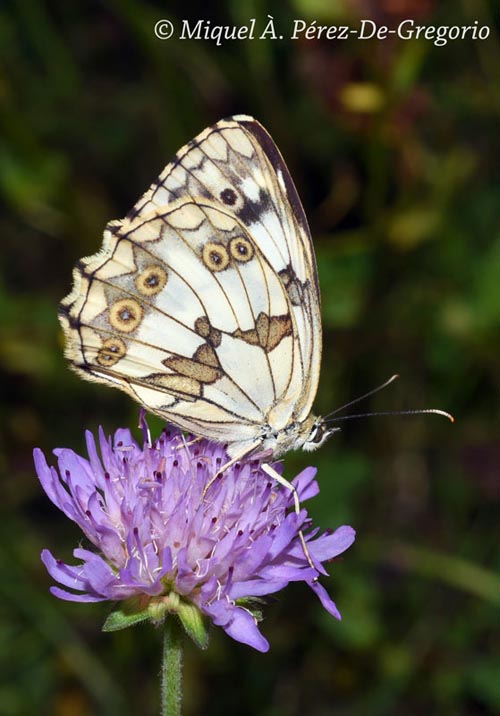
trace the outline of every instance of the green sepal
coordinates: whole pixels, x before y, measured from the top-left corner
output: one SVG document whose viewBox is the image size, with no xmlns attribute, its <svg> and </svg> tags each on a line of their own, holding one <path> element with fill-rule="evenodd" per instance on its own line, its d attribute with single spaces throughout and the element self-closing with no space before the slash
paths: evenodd
<svg viewBox="0 0 500 716">
<path fill-rule="evenodd" d="M 172 591 L 167 595 L 150 599 L 145 603 L 144 598 L 133 598 L 120 603 L 119 607 L 108 616 L 102 628 L 106 632 L 118 631 L 148 620 L 157 626 L 163 622 L 167 616 L 177 614 L 187 635 L 202 649 L 206 649 L 208 645 L 208 633 L 201 611 L 194 605 L 182 600 L 178 594 Z"/>
<path fill-rule="evenodd" d="M 180 601 L 177 611 L 180 620 L 186 632 L 199 648 L 204 649 L 208 648 L 208 633 L 205 622 L 199 609 L 192 604 Z"/>
<path fill-rule="evenodd" d="M 121 603 L 120 607 L 111 613 L 107 618 L 101 631 L 108 632 L 118 631 L 145 621 L 151 618 L 149 606 L 145 608 L 141 608 L 139 600 L 129 600 Z"/>
</svg>

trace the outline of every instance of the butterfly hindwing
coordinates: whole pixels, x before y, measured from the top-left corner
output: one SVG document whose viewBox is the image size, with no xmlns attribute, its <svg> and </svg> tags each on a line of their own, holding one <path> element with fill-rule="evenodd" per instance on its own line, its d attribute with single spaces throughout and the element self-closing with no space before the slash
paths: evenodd
<svg viewBox="0 0 500 716">
<path fill-rule="evenodd" d="M 271 138 L 255 120 L 244 117 L 221 121 L 184 147 L 125 220 L 108 224 L 102 251 L 77 264 L 73 292 L 61 303 L 61 319 L 67 335 L 67 354 L 75 368 L 89 378 L 117 385 L 151 410 L 197 434 L 231 443 L 256 443 L 272 409 L 282 424 L 307 417 L 316 391 L 321 345 L 318 291 L 314 256 L 304 214 L 288 171 Z"/>
</svg>

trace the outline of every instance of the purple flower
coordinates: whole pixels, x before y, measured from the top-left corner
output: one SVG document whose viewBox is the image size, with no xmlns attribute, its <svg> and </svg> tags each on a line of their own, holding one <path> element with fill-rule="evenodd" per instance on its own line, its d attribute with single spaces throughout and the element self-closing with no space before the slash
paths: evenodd
<svg viewBox="0 0 500 716">
<path fill-rule="evenodd" d="M 202 440 L 189 445 L 178 430 L 164 430 L 159 439 L 140 448 L 128 429 L 117 429 L 113 442 L 99 429 L 100 458 L 93 435 L 86 433 L 88 460 L 63 447 L 55 450 L 59 468 L 49 467 L 41 450 L 34 449 L 35 468 L 43 487 L 52 502 L 80 527 L 97 552 L 79 546 L 73 553 L 79 563 L 75 567 L 56 559 L 49 550 L 42 551 L 42 559 L 52 578 L 60 584 L 51 588 L 52 594 L 62 599 L 82 602 L 127 600 L 162 617 L 181 603 L 196 608 L 235 639 L 265 652 L 270 646 L 258 629 L 255 607 L 261 597 L 279 591 L 291 581 L 305 581 L 316 592 L 325 608 L 340 620 L 339 611 L 317 579 L 320 572 L 326 573 L 321 563 L 340 554 L 354 542 L 354 529 L 344 525 L 332 533 L 313 529 L 304 509 L 296 516 L 291 492 L 277 484 L 262 471 L 257 460 L 234 465 L 212 482 L 204 494 L 207 485 L 228 459 L 223 446 Z M 292 480 L 302 502 L 319 493 L 315 468 L 309 467 Z M 315 569 L 310 566 L 299 538 L 302 528 Z"/>
</svg>

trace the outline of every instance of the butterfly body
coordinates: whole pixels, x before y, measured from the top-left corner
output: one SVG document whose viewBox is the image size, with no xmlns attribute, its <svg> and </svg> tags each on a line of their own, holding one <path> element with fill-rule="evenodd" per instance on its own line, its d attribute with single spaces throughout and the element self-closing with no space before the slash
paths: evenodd
<svg viewBox="0 0 500 716">
<path fill-rule="evenodd" d="M 288 170 L 275 144 L 258 122 L 244 115 L 218 122 L 183 147 L 125 219 L 107 224 L 102 250 L 76 264 L 73 291 L 61 302 L 60 319 L 66 334 L 66 354 L 73 368 L 84 377 L 121 388 L 152 412 L 196 435 L 227 444 L 230 457 L 268 451 L 276 457 L 293 448 L 316 449 L 332 432 L 321 419 L 310 414 L 318 383 L 321 352 L 320 302 L 315 260 L 307 221 Z"/>
</svg>

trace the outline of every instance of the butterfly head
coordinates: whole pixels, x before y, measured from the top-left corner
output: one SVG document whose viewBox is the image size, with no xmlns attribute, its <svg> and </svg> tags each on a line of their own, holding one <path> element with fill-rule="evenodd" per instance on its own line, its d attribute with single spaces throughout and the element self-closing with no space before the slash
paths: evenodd
<svg viewBox="0 0 500 716">
<path fill-rule="evenodd" d="M 302 449 L 307 452 L 316 450 L 318 448 L 335 432 L 339 431 L 341 428 L 328 426 L 324 418 L 311 416 L 305 425 L 305 439 L 302 445 Z"/>
</svg>

